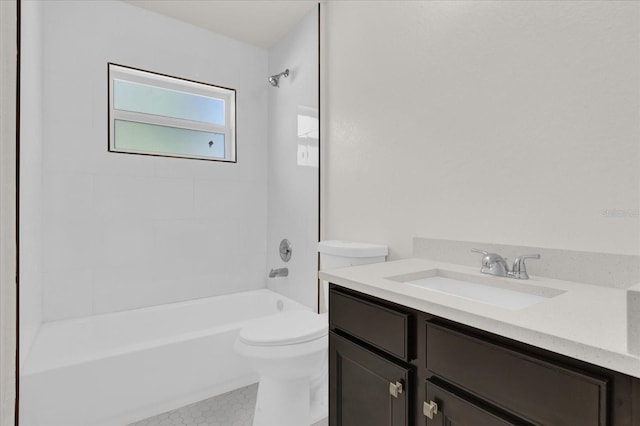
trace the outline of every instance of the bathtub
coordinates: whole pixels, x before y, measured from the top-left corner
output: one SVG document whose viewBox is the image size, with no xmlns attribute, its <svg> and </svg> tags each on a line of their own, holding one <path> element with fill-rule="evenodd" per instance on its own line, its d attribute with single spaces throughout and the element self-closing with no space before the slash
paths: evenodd
<svg viewBox="0 0 640 426">
<path fill-rule="evenodd" d="M 41 327 L 20 376 L 20 426 L 119 426 L 257 382 L 258 378 L 233 351 L 233 343 L 240 329 L 245 325 L 282 310 L 309 309 L 305 306 L 269 290 L 259 290 L 76 319 L 46 323 Z"/>
</svg>

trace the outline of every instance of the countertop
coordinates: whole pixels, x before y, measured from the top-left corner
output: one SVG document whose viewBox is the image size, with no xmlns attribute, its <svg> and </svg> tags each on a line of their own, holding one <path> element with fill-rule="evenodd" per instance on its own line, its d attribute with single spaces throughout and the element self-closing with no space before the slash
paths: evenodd
<svg viewBox="0 0 640 426">
<path fill-rule="evenodd" d="M 613 370 L 640 378 L 640 357 L 627 351 L 627 313 L 626 290 L 532 276 L 527 280 L 517 280 L 510 278 L 492 277 L 482 273 L 476 268 L 421 259 L 407 259 L 395 261 L 321 271 L 318 277 L 335 284 L 444 318 Z M 511 310 L 388 279 L 395 276 L 409 274 L 433 269 L 438 269 L 475 276 L 486 281 L 487 277 L 504 287 L 510 283 L 520 283 L 562 290 L 564 293 L 520 310 Z"/>
</svg>

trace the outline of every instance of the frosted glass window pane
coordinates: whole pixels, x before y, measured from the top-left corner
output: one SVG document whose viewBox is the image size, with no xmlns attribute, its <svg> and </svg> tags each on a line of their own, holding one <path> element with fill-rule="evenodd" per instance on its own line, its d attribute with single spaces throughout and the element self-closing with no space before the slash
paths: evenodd
<svg viewBox="0 0 640 426">
<path fill-rule="evenodd" d="M 236 162 L 236 91 L 232 89 L 109 63 L 109 151 L 149 154 L 232 162 Z"/>
<path fill-rule="evenodd" d="M 144 152 L 155 154 L 163 154 L 184 155 L 211 158 L 225 158 L 225 134 L 193 130 L 157 125 L 119 120 L 115 120 L 115 149 Z"/>
<path fill-rule="evenodd" d="M 224 100 L 203 96 L 126 81 L 113 79 L 113 100 L 115 109 L 195 121 L 221 125 L 225 125 L 225 109 Z"/>
</svg>

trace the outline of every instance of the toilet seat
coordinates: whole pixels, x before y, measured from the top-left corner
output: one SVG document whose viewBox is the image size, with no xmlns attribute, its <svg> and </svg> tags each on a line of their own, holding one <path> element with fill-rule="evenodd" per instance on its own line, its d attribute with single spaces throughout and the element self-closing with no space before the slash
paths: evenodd
<svg viewBox="0 0 640 426">
<path fill-rule="evenodd" d="M 298 310 L 282 312 L 259 320 L 260 321 L 242 328 L 239 335 L 239 340 L 246 345 L 257 346 L 284 346 L 304 343 L 320 339 L 328 335 L 328 326 L 326 316 L 322 316 L 310 311 Z"/>
</svg>

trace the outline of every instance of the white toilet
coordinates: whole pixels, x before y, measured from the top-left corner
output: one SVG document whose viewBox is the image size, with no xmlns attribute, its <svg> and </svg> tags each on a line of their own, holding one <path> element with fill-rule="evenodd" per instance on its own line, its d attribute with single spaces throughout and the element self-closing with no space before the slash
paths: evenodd
<svg viewBox="0 0 640 426">
<path fill-rule="evenodd" d="M 327 375 L 328 323 L 326 314 L 317 314 L 310 311 L 285 311 L 263 319 L 242 329 L 235 343 L 235 351 L 245 357 L 259 374 L 260 378 L 253 426 L 307 426 L 327 416 L 327 400 L 328 396 Z M 385 261 L 388 250 L 386 246 L 373 244 L 339 241 L 321 241 L 319 245 L 320 269 L 330 269 Z M 328 301 L 328 283 L 322 282 L 324 301 Z"/>
</svg>

